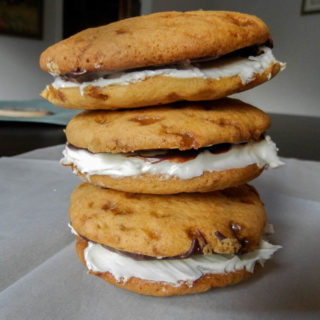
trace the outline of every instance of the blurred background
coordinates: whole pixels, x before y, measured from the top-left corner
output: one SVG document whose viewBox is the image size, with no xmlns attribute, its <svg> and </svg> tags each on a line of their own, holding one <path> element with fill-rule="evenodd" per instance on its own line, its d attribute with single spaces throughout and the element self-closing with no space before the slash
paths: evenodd
<svg viewBox="0 0 320 320">
<path fill-rule="evenodd" d="M 64 0 L 43 0 L 43 24 L 42 39 L 37 39 L 4 35 L 0 33 L 0 100 L 11 100 L 36 99 L 45 85 L 51 82 L 51 77 L 39 69 L 38 60 L 42 51 L 52 44 L 84 28 L 104 24 L 128 16 L 168 10 L 196 10 L 200 9 L 223 10 L 234 10 L 258 15 L 267 23 L 271 30 L 274 40 L 274 54 L 278 59 L 287 63 L 287 69 L 270 82 L 259 87 L 242 94 L 241 97 L 249 102 L 256 104 L 267 111 L 278 113 L 285 113 L 316 116 L 320 116 L 320 24 L 320 13 L 303 14 L 303 0 L 222 0 L 134 0 L 130 1 Z"/>
<path fill-rule="evenodd" d="M 23 101 L 39 99 L 39 94 L 46 85 L 52 82 L 52 77 L 40 69 L 38 63 L 41 52 L 54 43 L 83 29 L 90 27 L 104 24 L 120 19 L 131 16 L 161 11 L 176 10 L 180 11 L 193 10 L 231 10 L 254 14 L 260 17 L 268 24 L 274 39 L 274 54 L 277 59 L 287 63 L 287 69 L 269 82 L 249 91 L 236 95 L 243 100 L 253 104 L 267 112 L 274 114 L 285 114 L 305 116 L 312 118 L 320 117 L 320 32 L 320 0 L 223 0 L 119 0 L 106 1 L 90 0 L 15 0 L 0 0 L 0 101 Z M 22 19 L 33 14 L 34 30 L 15 30 L 24 27 L 19 25 L 11 26 L 7 19 Z M 293 121 L 299 121 L 298 117 Z"/>
</svg>

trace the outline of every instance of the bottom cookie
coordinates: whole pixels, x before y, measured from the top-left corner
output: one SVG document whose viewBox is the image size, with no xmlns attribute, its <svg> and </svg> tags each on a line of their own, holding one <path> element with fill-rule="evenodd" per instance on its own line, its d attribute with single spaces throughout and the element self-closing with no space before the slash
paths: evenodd
<svg viewBox="0 0 320 320">
<path fill-rule="evenodd" d="M 220 258 L 222 261 L 215 261 L 209 269 L 215 269 L 219 271 L 221 263 L 225 264 L 224 269 L 229 271 L 213 273 L 202 267 L 209 261 L 207 257 L 200 257 L 202 268 L 192 268 L 192 263 L 189 264 L 190 268 L 182 268 L 185 270 L 180 270 L 167 260 L 157 261 L 152 262 L 148 261 L 139 261 L 124 257 L 116 253 L 112 252 L 97 244 L 89 242 L 82 238 L 77 237 L 76 250 L 81 261 L 87 268 L 91 274 L 95 275 L 112 284 L 127 290 L 142 294 L 156 296 L 164 296 L 181 295 L 199 293 L 207 291 L 215 287 L 222 287 L 235 284 L 248 278 L 252 275 L 255 270 L 277 250 L 280 246 L 273 246 L 266 242 L 262 246 L 259 253 L 255 252 L 248 253 L 246 259 L 249 261 L 244 262 L 236 256 L 228 255 Z M 116 258 L 114 260 L 100 259 L 104 251 Z M 135 276 L 131 276 L 136 272 L 146 271 L 146 280 Z M 186 276 L 190 280 L 180 280 L 175 282 L 171 279 L 180 276 L 182 278 Z M 98 251 L 94 255 L 86 250 L 96 247 Z M 123 264 L 122 259 L 131 259 L 132 265 Z M 162 265 L 159 270 L 153 270 L 152 264 Z M 201 275 L 193 280 L 192 270 Z M 171 280 L 160 281 L 163 272 L 164 278 L 168 277 Z M 98 268 L 108 270 L 113 269 L 113 272 L 105 271 L 98 271 Z M 185 263 L 178 260 L 174 260 L 173 263 Z M 140 264 L 139 270 L 133 270 Z M 153 277 L 158 280 L 149 280 Z M 114 271 L 119 268 L 124 270 Z M 112 267 L 108 266 L 109 262 Z M 120 261 L 116 261 L 118 257 Z M 226 258 L 229 261 L 225 262 Z M 147 267 L 145 269 L 144 263 Z M 128 275 L 123 274 L 128 273 Z"/>
</svg>

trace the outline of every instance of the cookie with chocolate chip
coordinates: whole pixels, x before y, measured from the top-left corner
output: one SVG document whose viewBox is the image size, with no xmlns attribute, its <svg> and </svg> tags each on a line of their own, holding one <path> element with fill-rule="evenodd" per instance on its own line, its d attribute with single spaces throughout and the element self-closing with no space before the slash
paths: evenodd
<svg viewBox="0 0 320 320">
<path fill-rule="evenodd" d="M 218 99 L 234 93 L 249 89 L 271 79 L 285 66 L 274 58 L 271 51 L 272 39 L 268 28 L 262 20 L 254 16 L 235 12 L 213 11 L 192 11 L 190 12 L 165 12 L 126 19 L 101 27 L 88 29 L 55 44 L 43 52 L 40 58 L 40 65 L 42 69 L 54 75 L 55 80 L 40 94 L 54 104 L 62 107 L 87 110 L 96 109 L 108 109 L 135 108 L 168 103 L 183 100 L 192 101 Z"/>
<path fill-rule="evenodd" d="M 196 193 L 173 195 L 159 195 L 131 194 L 113 190 L 101 188 L 87 183 L 81 183 L 71 195 L 69 214 L 71 223 L 76 233 L 85 239 L 100 244 L 124 254 L 141 256 L 145 258 L 168 258 L 187 257 L 196 253 L 208 255 L 216 253 L 231 254 L 252 251 L 258 247 L 266 219 L 263 205 L 255 189 L 247 185 L 209 193 Z"/>
<path fill-rule="evenodd" d="M 249 277 L 262 262 L 268 259 L 279 248 L 262 240 L 266 217 L 263 205 L 256 190 L 248 185 L 204 194 L 154 195 L 132 194 L 97 187 L 91 184 L 83 183 L 76 188 L 71 196 L 69 214 L 73 232 L 77 239 L 76 249 L 78 256 L 89 272 L 100 277 L 110 283 L 125 289 L 144 294 L 159 296 L 181 295 L 206 291 L 213 287 L 221 287 L 239 282 Z"/>
<path fill-rule="evenodd" d="M 98 111 L 82 112 L 71 119 L 66 128 L 66 136 L 69 143 L 79 148 L 84 148 L 94 153 L 108 152 L 112 153 L 131 152 L 139 150 L 170 149 L 186 150 L 199 148 L 222 143 L 239 143 L 252 140 L 258 140 L 269 127 L 271 122 L 267 114 L 253 106 L 236 99 L 226 98 L 216 101 L 194 102 L 184 102 L 166 105 L 165 107 L 155 107 L 146 109 L 110 111 Z"/>
<path fill-rule="evenodd" d="M 269 117 L 262 111 L 238 100 L 226 98 L 221 100 L 202 102 L 183 102 L 160 107 L 142 109 L 115 111 L 88 111 L 77 115 L 67 124 L 66 133 L 68 143 L 64 151 L 64 157 L 61 161 L 62 165 L 71 166 L 74 172 L 85 180 L 97 185 L 122 191 L 138 193 L 169 194 L 185 192 L 204 192 L 223 189 L 245 183 L 258 176 L 270 163 L 269 159 L 277 159 L 275 145 L 263 136 L 270 124 Z"/>
</svg>

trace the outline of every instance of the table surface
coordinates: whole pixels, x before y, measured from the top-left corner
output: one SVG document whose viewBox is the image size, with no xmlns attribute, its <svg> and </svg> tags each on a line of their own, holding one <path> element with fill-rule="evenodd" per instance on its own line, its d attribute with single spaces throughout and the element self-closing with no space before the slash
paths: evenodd
<svg viewBox="0 0 320 320">
<path fill-rule="evenodd" d="M 60 166 L 58 162 L 63 146 L 59 145 L 8 158 L 4 157 L 0 159 L 0 179 L 6 183 L 0 184 L 1 223 L 0 228 L 0 319 L 55 319 L 73 319 L 77 320 L 98 319 L 157 319 L 161 320 L 174 319 L 235 319 L 239 320 L 288 319 L 310 320 L 320 319 L 320 283 L 319 279 L 320 261 L 320 243 L 319 239 L 320 211 L 319 193 L 320 163 L 302 160 L 284 159 L 287 165 L 275 170 L 269 169 L 252 182 L 257 188 L 265 204 L 269 223 L 274 225 L 276 232 L 271 238 L 271 242 L 284 246 L 270 261 L 249 280 L 235 286 L 212 290 L 206 293 L 188 296 L 165 298 L 158 298 L 139 295 L 121 289 L 108 284 L 96 277 L 88 275 L 76 256 L 74 248 L 74 239 L 67 227 L 69 198 L 72 191 L 81 180 L 77 177 L 73 176 L 71 170 Z"/>
<path fill-rule="evenodd" d="M 0 148 L 2 153 L 11 155 L 46 146 L 59 145 L 0 159 L 0 205 L 1 209 L 0 242 L 0 319 L 75 319 L 79 320 L 94 319 L 162 319 L 258 319 L 320 319 L 320 283 L 319 279 L 320 261 L 320 243 L 319 239 L 320 211 L 319 191 L 320 162 L 284 158 L 287 165 L 275 170 L 268 169 L 258 178 L 252 182 L 257 188 L 266 207 L 268 221 L 274 225 L 276 231 L 270 242 L 284 246 L 262 269 L 249 280 L 238 285 L 189 296 L 165 298 L 157 298 L 138 295 L 112 286 L 95 277 L 88 275 L 77 258 L 74 248 L 74 239 L 67 227 L 68 217 L 69 196 L 81 179 L 72 175 L 71 169 L 60 167 L 59 161 L 65 140 L 62 126 L 56 125 L 1 122 L 0 133 Z M 273 125 L 269 132 L 279 147 L 281 156 L 302 159 L 320 160 L 319 141 L 320 119 L 314 118 L 271 114 Z"/>
</svg>

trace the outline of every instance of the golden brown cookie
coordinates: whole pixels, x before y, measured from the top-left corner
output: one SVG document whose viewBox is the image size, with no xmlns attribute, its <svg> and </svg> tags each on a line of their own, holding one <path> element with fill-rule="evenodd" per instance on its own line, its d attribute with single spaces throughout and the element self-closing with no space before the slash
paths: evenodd
<svg viewBox="0 0 320 320">
<path fill-rule="evenodd" d="M 119 70 L 173 63 L 187 59 L 203 57 L 219 57 L 236 50 L 258 44 L 263 44 L 271 41 L 270 31 L 265 23 L 255 16 L 234 12 L 212 11 L 192 11 L 190 12 L 165 12 L 126 19 L 104 26 L 85 30 L 48 48 L 40 57 L 40 65 L 43 70 L 56 74 L 64 74 L 76 71 L 92 71 Z"/>
<path fill-rule="evenodd" d="M 99 174 L 89 175 L 80 171 L 76 165 L 71 165 L 73 168 L 73 172 L 82 178 L 83 180 L 98 186 L 126 192 L 149 194 L 174 194 L 186 192 L 207 192 L 225 189 L 243 184 L 252 180 L 260 175 L 264 168 L 260 168 L 255 164 L 241 168 L 237 168 L 220 171 L 206 171 L 196 177 L 187 179 L 183 179 L 174 176 L 168 177 L 164 175 L 141 174 L 137 176 L 129 177 L 114 177 L 104 174 Z"/>
<path fill-rule="evenodd" d="M 246 141 L 258 140 L 270 125 L 270 119 L 263 111 L 239 100 L 227 98 L 216 101 L 194 102 L 183 102 L 164 106 L 145 109 L 114 111 L 98 111 L 84 112 L 77 115 L 68 123 L 66 130 L 67 142 L 79 148 L 84 148 L 94 153 L 107 152 L 115 153 L 130 152 L 138 150 L 170 149 L 189 150 L 222 143 L 240 143 Z"/>
<path fill-rule="evenodd" d="M 218 99 L 234 93 L 249 89 L 270 79 L 277 74 L 284 65 L 275 60 L 271 52 L 265 51 L 263 45 L 272 46 L 272 40 L 267 26 L 257 17 L 236 12 L 210 11 L 195 11 L 191 12 L 165 12 L 122 20 L 102 27 L 85 30 L 48 48 L 40 57 L 40 68 L 59 77 L 40 94 L 54 104 L 62 107 L 87 110 L 98 109 L 106 109 L 135 108 L 186 100 L 192 101 Z M 244 57 L 241 66 L 232 71 L 223 69 L 232 62 L 237 61 L 239 57 Z M 225 57 L 232 52 L 236 57 Z M 108 82 L 101 82 L 103 77 Z M 209 66 L 211 73 L 206 72 Z M 248 68 L 249 61 L 253 64 Z M 185 74 L 186 68 L 191 69 Z"/>
<path fill-rule="evenodd" d="M 247 185 L 209 193 L 197 193 L 173 195 L 154 195 L 132 194 L 97 187 L 86 182 L 78 186 L 71 195 L 69 214 L 71 223 L 75 231 L 86 239 L 124 252 L 152 257 L 166 257 L 187 256 L 196 252 L 205 254 L 222 253 L 227 254 L 251 251 L 258 247 L 266 219 L 263 205 L 255 189 Z"/>
<path fill-rule="evenodd" d="M 198 293 L 207 291 L 213 288 L 224 287 L 228 285 L 233 285 L 250 277 L 253 273 L 249 272 L 243 268 L 243 269 L 231 272 L 224 273 L 208 274 L 204 275 L 192 283 L 192 285 L 187 281 L 181 282 L 179 286 L 168 283 L 144 280 L 136 277 L 132 277 L 125 282 L 123 281 L 117 281 L 113 275 L 109 272 L 96 272 L 88 270 L 91 274 L 95 275 L 112 284 L 121 288 L 145 295 L 162 296 L 182 295 Z M 84 255 L 84 251 L 87 246 L 87 241 L 78 237 L 77 236 L 76 250 L 79 258 L 85 267 L 86 265 Z M 257 264 L 255 270 L 260 266 Z"/>
</svg>

